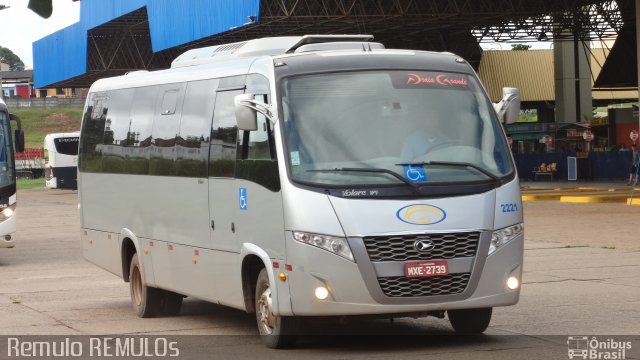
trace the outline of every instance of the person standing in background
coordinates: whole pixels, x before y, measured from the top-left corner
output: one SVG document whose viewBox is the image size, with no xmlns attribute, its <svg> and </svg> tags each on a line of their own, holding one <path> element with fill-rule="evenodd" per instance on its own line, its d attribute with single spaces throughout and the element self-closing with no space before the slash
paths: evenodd
<svg viewBox="0 0 640 360">
<path fill-rule="evenodd" d="M 635 144 L 635 143 L 631 145 L 632 155 L 632 163 L 630 169 L 629 179 L 627 185 L 631 185 L 633 180 L 633 182 L 635 186 L 636 179 L 634 179 L 635 174 L 636 174 L 638 162 L 638 150 Z"/>
</svg>

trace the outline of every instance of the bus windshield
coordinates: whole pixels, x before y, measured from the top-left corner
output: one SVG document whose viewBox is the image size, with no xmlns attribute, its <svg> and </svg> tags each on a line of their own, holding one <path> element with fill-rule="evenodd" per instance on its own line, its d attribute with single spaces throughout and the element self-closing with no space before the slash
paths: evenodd
<svg viewBox="0 0 640 360">
<path fill-rule="evenodd" d="M 282 109 L 290 172 L 294 180 L 311 184 L 335 186 L 376 185 L 390 185 L 410 182 L 422 185 L 437 183 L 496 181 L 514 173 L 508 146 L 491 104 L 477 81 L 471 75 L 425 71 L 394 71 L 365 71 L 319 74 L 291 77 L 283 80 Z"/>
<path fill-rule="evenodd" d="M 15 173 L 11 137 L 11 131 L 9 123 L 9 117 L 7 113 L 3 111 L 0 111 L 0 189 L 15 184 Z"/>
</svg>

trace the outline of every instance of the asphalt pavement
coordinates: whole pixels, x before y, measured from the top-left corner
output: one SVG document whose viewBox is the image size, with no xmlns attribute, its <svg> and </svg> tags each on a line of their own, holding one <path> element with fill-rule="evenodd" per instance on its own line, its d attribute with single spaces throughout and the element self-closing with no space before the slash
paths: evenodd
<svg viewBox="0 0 640 360">
<path fill-rule="evenodd" d="M 295 349 L 284 351 L 267 350 L 258 340 L 254 317 L 240 311 L 187 298 L 180 316 L 139 320 L 131 309 L 128 286 L 120 279 L 83 260 L 80 244 L 76 191 L 31 190 L 18 193 L 18 242 L 16 248 L 0 250 L 0 358 L 7 357 L 5 339 L 16 336 L 85 336 L 80 338 L 112 336 L 174 337 L 181 350 L 180 358 L 252 358 L 260 357 L 295 358 L 372 358 L 425 359 L 436 358 L 477 359 L 567 359 L 567 340 L 569 336 L 585 335 L 602 339 L 630 339 L 634 347 L 625 353 L 625 359 L 640 358 L 640 239 L 637 231 L 640 218 L 640 207 L 621 204 L 575 204 L 552 201 L 525 202 L 525 262 L 521 300 L 516 306 L 495 309 L 491 324 L 485 335 L 471 338 L 456 336 L 447 321 L 435 318 L 413 319 L 342 321 L 337 319 L 309 323 L 313 335 L 305 337 Z M 618 219 L 623 213 L 629 218 L 606 229 L 609 212 Z M 569 230 L 577 221 L 582 228 L 578 236 Z M 621 239 L 616 234 L 632 234 Z M 549 183 L 547 189 L 560 187 Z"/>
</svg>

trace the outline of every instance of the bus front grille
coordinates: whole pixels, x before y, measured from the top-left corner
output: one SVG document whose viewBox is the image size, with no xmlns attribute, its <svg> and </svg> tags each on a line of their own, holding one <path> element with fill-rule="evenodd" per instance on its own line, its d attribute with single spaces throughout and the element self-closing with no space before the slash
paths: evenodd
<svg viewBox="0 0 640 360">
<path fill-rule="evenodd" d="M 466 288 L 470 278 L 471 273 L 456 273 L 443 276 L 411 278 L 401 277 L 386 277 L 377 279 L 384 294 L 389 297 L 416 297 L 425 296 L 448 295 L 453 295 L 462 293 Z"/>
<path fill-rule="evenodd" d="M 449 259 L 461 257 L 474 257 L 477 251 L 480 234 L 479 232 L 474 232 L 470 233 L 423 234 L 364 237 L 364 243 L 371 262 L 425 260 L 440 259 Z M 427 241 L 434 245 L 432 249 L 426 252 L 419 252 L 416 247 L 416 243 L 421 241 Z"/>
</svg>

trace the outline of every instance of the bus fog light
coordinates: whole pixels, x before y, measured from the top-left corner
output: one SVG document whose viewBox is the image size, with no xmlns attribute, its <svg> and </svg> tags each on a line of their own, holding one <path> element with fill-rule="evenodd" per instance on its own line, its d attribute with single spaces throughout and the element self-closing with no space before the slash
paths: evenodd
<svg viewBox="0 0 640 360">
<path fill-rule="evenodd" d="M 520 282 L 518 278 L 514 276 L 512 276 L 508 278 L 507 283 L 507 287 L 512 290 L 515 290 L 519 288 L 520 286 Z"/>
<path fill-rule="evenodd" d="M 316 298 L 320 300 L 324 300 L 328 297 L 329 293 L 328 289 L 325 287 L 317 287 L 315 290 L 315 294 Z"/>
</svg>

